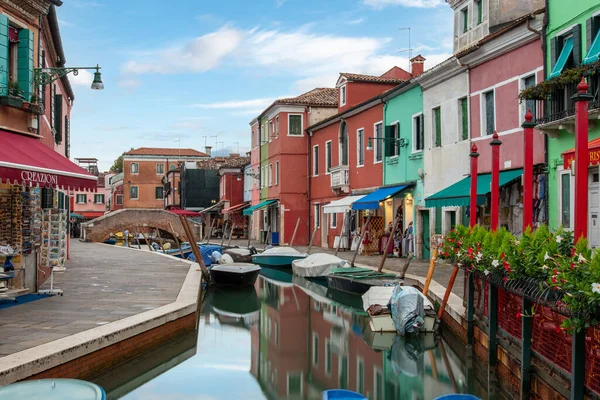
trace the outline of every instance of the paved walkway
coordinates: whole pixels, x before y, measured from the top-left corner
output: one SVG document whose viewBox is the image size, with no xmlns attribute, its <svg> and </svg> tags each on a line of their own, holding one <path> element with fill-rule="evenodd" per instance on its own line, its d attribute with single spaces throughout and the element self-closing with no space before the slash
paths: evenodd
<svg viewBox="0 0 600 400">
<path fill-rule="evenodd" d="M 0 365 L 2 365 L 2 357 L 137 314 L 174 302 L 177 298 L 191 266 L 174 258 L 168 258 L 156 254 L 72 240 L 71 258 L 67 263 L 66 273 L 55 273 L 55 287 L 64 290 L 64 296 L 57 296 L 46 298 L 0 310 Z M 49 288 L 49 282 L 43 288 Z"/>
<path fill-rule="evenodd" d="M 440 262 L 436 266 L 433 277 L 433 280 L 442 285 L 447 287 L 453 268 Z M 413 259 L 406 273 L 408 275 L 415 275 L 421 277 L 426 277 L 429 269 L 429 261 L 425 261 Z M 383 269 L 400 273 L 407 259 L 401 258 L 388 257 Z M 375 268 L 378 268 L 382 255 L 366 256 L 358 255 L 355 263 Z M 464 273 L 459 270 L 452 292 L 462 299 L 464 295 Z M 313 247 L 310 253 L 323 253 L 334 254 L 336 249 L 328 249 L 317 247 Z M 354 253 L 350 251 L 339 251 L 338 256 L 343 259 L 351 260 Z M 247 240 L 232 240 L 230 245 L 236 245 L 242 247 L 246 247 L 248 243 Z M 251 245 L 258 249 L 262 249 L 265 245 L 258 242 L 252 241 Z M 308 247 L 298 246 L 294 246 L 299 251 L 306 252 Z M 214 241 L 210 243 L 220 243 L 220 240 Z"/>
</svg>

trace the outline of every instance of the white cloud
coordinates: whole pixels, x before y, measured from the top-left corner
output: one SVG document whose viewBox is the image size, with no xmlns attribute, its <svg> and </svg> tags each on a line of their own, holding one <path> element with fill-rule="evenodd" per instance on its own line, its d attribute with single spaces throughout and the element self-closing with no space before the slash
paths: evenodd
<svg viewBox="0 0 600 400">
<path fill-rule="evenodd" d="M 442 5 L 444 2 L 444 0 L 362 0 L 365 4 L 372 7 L 376 9 L 380 9 L 384 8 L 388 6 L 398 6 L 418 8 L 433 8 Z"/>
<path fill-rule="evenodd" d="M 260 99 L 240 100 L 235 100 L 231 101 L 210 103 L 193 104 L 190 106 L 194 108 L 211 109 L 262 109 L 266 107 L 272 103 L 276 99 L 270 98 L 258 98 Z"/>
<path fill-rule="evenodd" d="M 360 24 L 364 22 L 365 20 L 366 19 L 362 17 L 353 20 L 347 21 L 347 24 L 354 25 Z"/>
<path fill-rule="evenodd" d="M 72 84 L 78 86 L 90 86 L 93 80 L 93 74 L 86 70 L 78 70 L 78 75 L 73 74 L 75 73 L 69 75 L 69 79 Z"/>
<path fill-rule="evenodd" d="M 282 6 L 287 0 L 276 0 L 276 7 L 278 8 Z"/>
<path fill-rule="evenodd" d="M 140 86 L 142 82 L 140 80 L 123 78 L 125 79 L 120 79 L 117 83 L 117 84 L 120 88 L 127 89 L 134 89 Z"/>
</svg>

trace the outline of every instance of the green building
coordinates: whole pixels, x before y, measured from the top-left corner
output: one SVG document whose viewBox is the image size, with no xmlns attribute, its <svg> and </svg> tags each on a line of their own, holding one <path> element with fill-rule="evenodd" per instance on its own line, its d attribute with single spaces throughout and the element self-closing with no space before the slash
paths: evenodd
<svg viewBox="0 0 600 400">
<path fill-rule="evenodd" d="M 596 122 L 600 114 L 599 90 L 600 88 L 598 56 L 600 52 L 600 3 L 596 0 L 579 0 L 575 1 L 549 0 L 547 10 L 549 24 L 546 29 L 546 82 L 541 84 L 553 89 L 551 94 L 545 102 L 541 116 L 542 107 L 538 107 L 538 128 L 547 136 L 548 178 L 548 219 L 550 227 L 555 229 L 561 226 L 572 230 L 574 226 L 573 210 L 574 202 L 574 179 L 571 173 L 569 150 L 573 149 L 575 144 L 573 135 L 575 126 L 574 103 L 570 98 L 577 92 L 575 80 L 557 88 L 548 84 L 555 78 L 571 75 L 574 68 L 593 70 L 597 72 L 587 78 L 589 91 L 595 97 L 590 103 L 590 121 L 589 142 L 600 137 L 600 125 Z M 600 246 L 600 205 L 598 167 L 590 165 L 589 239 L 592 247 Z M 595 150 L 600 157 L 600 147 L 594 149 L 594 143 L 590 143 L 590 157 L 592 160 Z"/>
<path fill-rule="evenodd" d="M 401 211 L 403 217 L 401 229 L 406 230 L 412 221 L 414 226 L 413 232 L 417 244 L 421 242 L 423 233 L 415 216 L 417 208 L 424 207 L 423 182 L 419 175 L 423 170 L 423 143 L 422 94 L 421 87 L 412 80 L 397 87 L 384 97 L 384 122 L 386 138 L 396 138 L 396 141 L 386 140 L 385 157 L 383 171 L 383 185 L 387 186 L 404 184 L 408 188 L 391 199 L 386 200 L 384 207 L 386 223 L 392 220 L 397 212 Z M 430 255 L 414 251 L 415 241 L 413 241 L 413 252 L 418 257 L 428 258 Z"/>
</svg>

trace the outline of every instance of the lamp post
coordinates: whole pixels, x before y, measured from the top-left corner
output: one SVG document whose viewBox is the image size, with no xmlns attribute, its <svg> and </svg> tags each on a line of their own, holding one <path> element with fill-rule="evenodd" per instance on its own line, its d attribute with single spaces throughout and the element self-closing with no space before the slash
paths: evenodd
<svg viewBox="0 0 600 400">
<path fill-rule="evenodd" d="M 499 218 L 499 180 L 500 158 L 500 146 L 502 143 L 499 139 L 498 132 L 494 130 L 493 139 L 490 143 L 492 147 L 492 165 L 491 188 L 491 230 L 495 232 L 498 228 Z"/>
<path fill-rule="evenodd" d="M 79 74 L 79 70 L 95 70 L 93 81 L 91 85 L 91 89 L 96 90 L 104 90 L 104 85 L 101 78 L 100 66 L 98 65 L 94 67 L 62 67 L 40 68 L 35 68 L 33 79 L 34 85 L 47 85 L 71 73 L 76 76 Z"/>
<path fill-rule="evenodd" d="M 471 159 L 471 181 L 470 204 L 470 210 L 469 214 L 470 222 L 470 227 L 474 227 L 477 223 L 477 193 L 478 171 L 478 156 L 479 158 L 478 148 L 474 142 L 471 148 L 471 152 L 469 155 Z"/>
<path fill-rule="evenodd" d="M 536 123 L 532 122 L 533 117 L 530 109 L 528 110 L 525 116 L 525 122 L 521 125 L 524 129 L 524 162 L 523 197 L 523 233 L 528 228 L 532 228 L 533 224 L 533 129 Z"/>
</svg>

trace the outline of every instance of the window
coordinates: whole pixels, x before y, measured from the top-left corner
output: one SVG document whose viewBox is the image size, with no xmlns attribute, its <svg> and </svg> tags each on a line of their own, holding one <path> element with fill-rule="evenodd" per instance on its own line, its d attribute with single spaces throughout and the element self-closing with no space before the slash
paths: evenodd
<svg viewBox="0 0 600 400">
<path fill-rule="evenodd" d="M 330 227 L 333 228 L 337 228 L 337 215 L 336 213 L 332 213 L 331 215 L 330 213 Z"/>
<path fill-rule="evenodd" d="M 131 186 L 130 189 L 130 199 L 135 200 L 136 200 L 139 198 L 138 194 L 139 196 L 138 190 L 138 186 Z"/>
<path fill-rule="evenodd" d="M 175 169 L 177 168 L 175 164 L 170 164 L 169 169 L 171 171 L 177 170 Z"/>
<path fill-rule="evenodd" d="M 339 165 L 348 165 L 348 130 L 346 122 L 342 122 L 340 128 L 340 132 L 338 140 L 339 142 Z"/>
<path fill-rule="evenodd" d="M 364 362 L 361 358 L 357 358 L 357 370 L 356 391 L 359 393 L 363 394 L 364 392 Z"/>
<path fill-rule="evenodd" d="M 316 367 L 318 367 L 319 361 L 319 339 L 317 334 L 313 332 L 312 341 L 312 365 Z"/>
<path fill-rule="evenodd" d="M 385 145 L 385 155 L 391 157 L 397 157 L 399 154 L 399 148 L 397 139 L 399 139 L 399 123 L 397 121 L 386 127 L 386 140 L 384 141 Z"/>
<path fill-rule="evenodd" d="M 493 90 L 483 94 L 483 100 L 484 104 L 483 111 L 484 109 L 482 121 L 484 126 L 483 129 L 483 135 L 492 135 L 495 129 L 495 113 L 494 94 Z"/>
<path fill-rule="evenodd" d="M 320 204 L 315 204 L 314 207 L 314 227 L 319 228 L 320 226 Z"/>
<path fill-rule="evenodd" d="M 157 163 L 156 166 L 156 174 L 159 175 L 164 175 L 164 169 L 165 165 L 162 163 Z"/>
<path fill-rule="evenodd" d="M 262 166 L 261 169 L 261 188 L 262 188 L 266 187 L 267 181 L 266 171 L 265 166 Z"/>
<path fill-rule="evenodd" d="M 477 13 L 476 18 L 476 25 L 480 25 L 482 22 L 483 18 L 483 0 L 479 0 L 477 1 L 476 2 Z"/>
<path fill-rule="evenodd" d="M 381 122 L 374 125 L 374 163 L 382 162 L 383 157 L 383 149 L 382 144 L 383 140 L 383 126 Z"/>
<path fill-rule="evenodd" d="M 155 187 L 155 199 L 158 200 L 163 200 L 164 198 L 164 187 L 160 186 L 156 186 L 158 187 Z"/>
<path fill-rule="evenodd" d="M 278 160 L 275 164 L 275 185 L 279 185 L 279 162 Z"/>
<path fill-rule="evenodd" d="M 270 121 L 268 127 L 269 125 L 268 136 L 268 140 L 271 141 L 274 135 L 274 125 L 273 121 Z"/>
<path fill-rule="evenodd" d="M 586 47 L 587 53 L 583 60 L 583 64 L 586 65 L 598 61 L 600 54 L 600 15 L 596 15 L 591 18 L 587 19 L 586 24 Z"/>
<path fill-rule="evenodd" d="M 575 49 L 579 54 L 581 50 L 580 48 L 581 34 L 580 25 L 577 25 L 572 31 L 564 35 L 554 37 L 551 41 L 551 60 L 552 70 L 547 79 L 551 79 L 560 75 L 564 69 L 568 69 L 574 67 L 576 62 L 578 63 L 579 59 L 575 55 Z M 578 38 L 578 49 L 575 48 L 575 39 L 573 34 L 576 30 Z"/>
<path fill-rule="evenodd" d="M 279 135 L 279 116 L 277 116 L 275 120 L 275 136 L 278 137 Z"/>
<path fill-rule="evenodd" d="M 63 139 L 62 120 L 63 122 L 63 112 L 62 108 L 63 104 L 63 96 L 60 94 L 55 94 L 55 98 L 54 113 L 53 117 L 54 121 L 55 138 L 55 142 L 58 144 L 62 143 Z"/>
<path fill-rule="evenodd" d="M 139 164 L 137 163 L 131 163 L 130 166 L 130 172 L 133 174 L 138 174 L 139 172 Z"/>
<path fill-rule="evenodd" d="M 524 121 L 525 116 L 528 110 L 530 109 L 535 122 L 536 110 L 536 100 L 525 100 L 521 105 L 521 116 L 520 121 Z M 521 81 L 521 88 L 524 90 L 532 87 L 536 85 L 536 79 L 535 74 L 524 78 Z"/>
<path fill-rule="evenodd" d="M 346 85 L 344 85 L 340 87 L 340 106 L 342 106 L 346 105 Z"/>
<path fill-rule="evenodd" d="M 424 135 L 423 122 L 424 118 L 422 112 L 420 114 L 413 116 L 413 152 L 418 152 L 424 150 Z"/>
<path fill-rule="evenodd" d="M 384 390 L 384 384 L 383 375 L 380 369 L 376 368 L 374 370 L 374 400 L 383 400 Z"/>
<path fill-rule="evenodd" d="M 319 174 L 319 150 L 318 145 L 314 145 L 316 146 L 313 146 L 313 161 L 312 159 L 313 167 L 313 176 L 318 176 Z"/>
<path fill-rule="evenodd" d="M 468 123 L 468 100 L 466 97 L 459 100 L 459 130 L 461 134 L 461 140 L 468 140 L 469 136 Z"/>
<path fill-rule="evenodd" d="M 97 204 L 103 204 L 105 203 L 105 199 L 104 194 L 95 194 L 94 197 L 94 203 Z"/>
<path fill-rule="evenodd" d="M 570 172 L 570 170 L 567 170 L 560 174 L 560 223 L 563 228 L 568 229 L 572 229 L 571 222 L 571 207 L 572 187 L 571 183 L 572 179 Z"/>
<path fill-rule="evenodd" d="M 360 128 L 362 129 L 357 130 L 357 166 L 363 166 L 364 164 L 364 129 Z"/>
<path fill-rule="evenodd" d="M 326 169 L 326 173 L 329 174 L 331 170 L 332 162 L 332 143 L 331 141 L 327 141 L 326 144 Z"/>
<path fill-rule="evenodd" d="M 461 12 L 462 32 L 462 33 L 466 33 L 468 30 L 468 7 L 465 7 Z"/>
<path fill-rule="evenodd" d="M 332 359 L 332 353 L 331 344 L 328 338 L 326 338 L 325 341 L 325 371 L 327 375 L 331 375 L 332 369 L 332 362 L 331 357 Z"/>
<path fill-rule="evenodd" d="M 115 204 L 118 205 L 123 205 L 123 195 L 121 194 L 117 194 L 115 197 Z"/>
<path fill-rule="evenodd" d="M 301 136 L 302 134 L 302 115 L 289 115 L 288 118 L 288 135 L 295 136 Z"/>
<path fill-rule="evenodd" d="M 79 204 L 86 204 L 87 202 L 87 195 L 85 194 L 77 194 L 76 197 L 76 203 Z"/>
<path fill-rule="evenodd" d="M 8 75 L 9 83 L 13 83 L 18 82 L 18 47 L 19 39 L 18 30 L 10 25 L 8 28 L 8 35 L 9 39 L 8 44 Z"/>
<path fill-rule="evenodd" d="M 302 393 L 302 373 L 288 373 L 287 376 L 287 392 L 288 396 L 293 395 L 301 395 Z"/>
<path fill-rule="evenodd" d="M 338 375 L 338 385 L 340 389 L 347 389 L 348 387 L 348 358 L 345 354 L 339 358 Z"/>
<path fill-rule="evenodd" d="M 271 163 L 269 166 L 268 175 L 269 187 L 271 187 L 273 183 L 273 166 Z"/>
<path fill-rule="evenodd" d="M 433 141 L 434 143 L 434 147 L 442 147 L 442 142 L 441 119 L 441 111 L 440 106 L 436 108 L 432 109 L 432 131 L 434 135 Z"/>
</svg>

